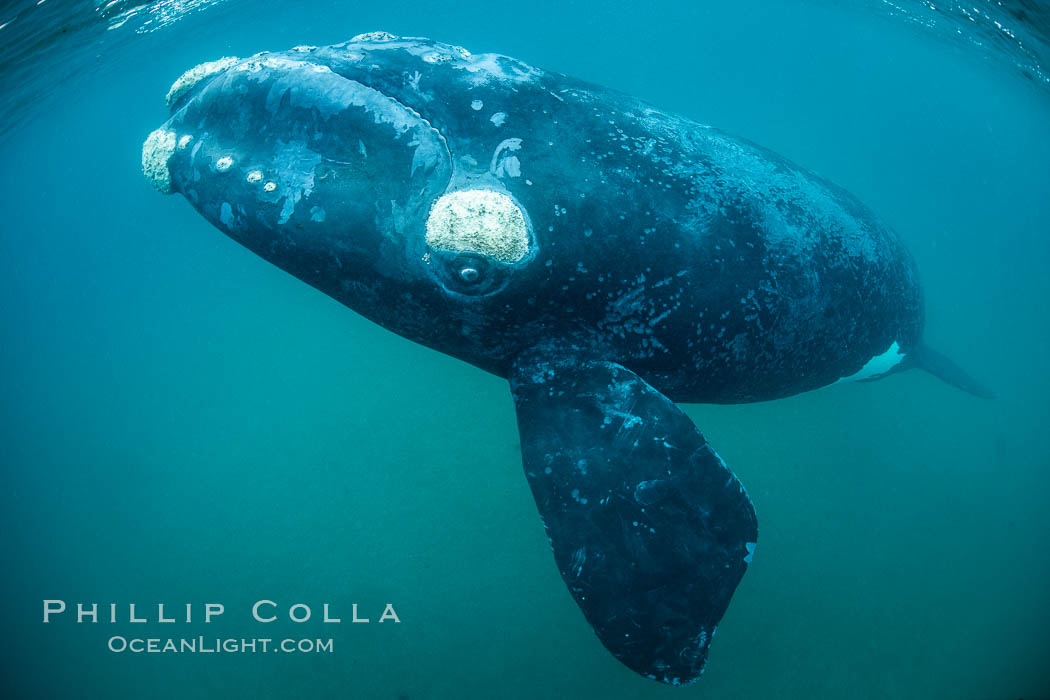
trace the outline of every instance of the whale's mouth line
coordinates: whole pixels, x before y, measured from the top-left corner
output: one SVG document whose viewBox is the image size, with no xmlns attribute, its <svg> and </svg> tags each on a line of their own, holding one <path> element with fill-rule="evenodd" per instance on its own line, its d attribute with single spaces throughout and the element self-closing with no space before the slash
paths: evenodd
<svg viewBox="0 0 1050 700">
<path fill-rule="evenodd" d="M 238 156 L 237 151 L 247 143 L 260 147 L 259 155 L 268 150 L 267 142 L 256 137 L 276 125 L 294 123 L 304 136 L 276 135 L 262 137 L 280 145 L 280 141 L 299 140 L 317 156 L 317 161 L 334 167 L 354 167 L 358 143 L 363 156 L 378 139 L 418 144 L 410 173 L 421 167 L 428 168 L 437 158 L 452 163 L 452 156 L 446 136 L 413 107 L 364 80 L 339 73 L 326 63 L 293 53 L 261 54 L 245 59 L 226 57 L 194 66 L 175 80 L 165 97 L 172 114 L 164 125 L 149 135 L 142 147 L 142 168 L 147 178 L 162 194 L 180 190 L 180 178 L 175 171 L 184 160 L 174 157 L 178 151 L 187 151 L 187 166 L 221 173 L 252 159 L 247 151 Z M 273 163 L 267 169 L 264 158 L 247 173 L 251 183 L 258 173 L 283 168 Z M 363 120 L 374 124 L 358 139 L 345 125 L 355 121 L 359 126 Z M 242 132 L 229 126 L 240 116 Z M 278 187 L 265 181 L 262 186 Z"/>
</svg>

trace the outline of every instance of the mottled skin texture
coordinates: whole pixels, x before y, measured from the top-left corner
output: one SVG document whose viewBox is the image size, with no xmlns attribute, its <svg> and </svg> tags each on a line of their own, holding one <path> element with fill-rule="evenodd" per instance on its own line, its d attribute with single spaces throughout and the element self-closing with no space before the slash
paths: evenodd
<svg viewBox="0 0 1050 700">
<path fill-rule="evenodd" d="M 751 558 L 757 538 L 757 522 L 749 498 L 736 478 L 687 417 L 670 400 L 619 364 L 565 358 L 530 362 L 512 378 L 526 474 L 546 526 L 560 574 L 601 641 L 623 663 L 647 677 L 674 684 L 688 683 L 702 672 L 711 639 Z"/>
<path fill-rule="evenodd" d="M 895 235 L 851 195 L 762 148 L 612 91 L 494 55 L 471 56 L 461 49 L 423 39 L 371 38 L 323 48 L 304 48 L 247 59 L 191 88 L 176 101 L 166 127 L 183 145 L 167 160 L 172 185 L 218 228 L 271 262 L 389 329 L 511 380 L 521 429 L 525 468 L 567 585 L 605 645 L 633 670 L 669 683 L 691 682 L 701 672 L 711 637 L 755 546 L 755 514 L 740 485 L 673 401 L 729 403 L 773 399 L 816 388 L 853 374 L 895 342 L 905 353 L 919 344 L 922 327 L 921 294 L 913 263 Z M 483 254 L 427 249 L 424 226 L 432 203 L 445 192 L 485 188 L 510 196 L 522 210 L 528 227 L 529 253 L 512 265 Z M 481 273 L 467 283 L 459 273 L 466 265 Z"/>
<path fill-rule="evenodd" d="M 300 80 L 288 70 L 264 69 L 257 74 L 221 75 L 179 102 L 171 123 L 178 134 L 208 132 L 207 143 L 188 164 L 192 147 L 177 153 L 171 164 L 175 188 L 186 193 L 207 218 L 264 257 L 390 329 L 505 377 L 519 352 L 544 340 L 574 338 L 596 356 L 626 364 L 675 401 L 737 402 L 778 398 L 821 386 L 853 373 L 896 340 L 906 350 L 919 339 L 922 323 L 921 295 L 913 263 L 895 235 L 851 195 L 760 147 L 654 108 L 627 96 L 500 57 L 491 59 L 509 79 L 477 69 L 448 47 L 414 40 L 337 45 L 302 53 L 272 54 L 332 68 L 316 90 L 340 76 L 366 84 L 418 113 L 429 124 L 418 127 L 440 144 L 439 162 L 409 178 L 414 152 L 405 139 L 365 138 L 352 116 L 327 120 L 311 115 L 320 94 L 307 97 L 303 107 L 265 110 L 265 99 L 273 86 Z M 431 202 L 447 188 L 489 187 L 510 193 L 530 218 L 537 249 L 526 264 L 514 267 L 501 293 L 482 297 L 450 295 L 438 286 L 426 264 L 423 225 Z M 282 227 L 275 226 L 284 202 L 280 186 L 267 205 L 236 175 L 193 182 L 194 172 L 207 173 L 206 155 L 230 152 L 254 155 L 266 173 L 275 139 L 305 143 L 322 157 L 315 187 Z M 518 158 L 520 177 L 496 176 L 491 165 L 500 142 L 519 137 L 520 150 L 500 153 Z M 245 207 L 232 230 L 220 221 L 222 201 Z M 418 55 L 428 49 L 451 60 L 429 64 Z M 310 220 L 314 200 L 327 211 L 324 222 Z M 497 111 L 508 115 L 499 128 L 489 119 Z M 359 158 L 359 141 L 369 154 Z M 369 265 L 353 265 L 358 255 Z"/>
</svg>

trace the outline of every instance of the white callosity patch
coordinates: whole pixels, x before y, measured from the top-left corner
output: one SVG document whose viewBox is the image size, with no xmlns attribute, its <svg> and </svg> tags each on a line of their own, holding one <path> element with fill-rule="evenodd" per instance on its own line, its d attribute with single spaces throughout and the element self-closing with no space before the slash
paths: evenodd
<svg viewBox="0 0 1050 700">
<path fill-rule="evenodd" d="M 381 41 L 394 41 L 398 39 L 398 37 L 387 32 L 381 31 L 374 32 L 370 32 L 357 35 L 352 38 L 351 41 L 356 42 Z"/>
<path fill-rule="evenodd" d="M 895 340 L 886 351 L 872 358 L 857 372 L 852 375 L 839 379 L 838 382 L 851 381 L 859 381 L 880 376 L 890 371 L 906 357 Z"/>
<path fill-rule="evenodd" d="M 426 242 L 433 249 L 475 253 L 487 256 L 504 263 L 517 263 L 525 257 L 529 249 L 529 239 L 523 213 L 509 196 L 492 190 L 477 189 L 448 193 L 439 198 L 432 208 L 426 224 Z"/>
<path fill-rule="evenodd" d="M 161 128 L 154 131 L 148 136 L 143 145 L 142 154 L 142 167 L 144 175 L 158 191 L 166 194 L 171 192 L 171 177 L 167 162 L 176 149 L 176 136 L 175 132 Z"/>
<path fill-rule="evenodd" d="M 269 71 L 276 70 L 293 70 L 304 68 L 320 73 L 331 73 L 331 69 L 325 65 L 303 60 L 286 58 L 281 56 L 273 56 L 265 54 L 260 54 L 239 63 L 233 70 L 243 73 L 247 73 L 256 76 L 260 79 L 264 79 L 270 75 Z"/>
<path fill-rule="evenodd" d="M 217 60 L 203 63 L 185 72 L 173 83 L 166 96 L 166 104 L 170 107 L 184 94 L 190 90 L 201 81 L 230 67 L 240 60 L 236 57 L 224 57 Z"/>
</svg>

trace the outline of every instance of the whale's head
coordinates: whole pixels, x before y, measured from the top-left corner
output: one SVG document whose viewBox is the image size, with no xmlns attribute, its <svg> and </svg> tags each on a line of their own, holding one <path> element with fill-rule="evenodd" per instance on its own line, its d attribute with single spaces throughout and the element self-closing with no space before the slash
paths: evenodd
<svg viewBox="0 0 1050 700">
<path fill-rule="evenodd" d="M 474 171 L 458 159 L 455 143 L 441 130 L 457 120 L 446 116 L 443 126 L 421 114 L 434 97 L 418 91 L 420 74 L 407 71 L 409 63 L 449 74 L 444 84 L 437 73 L 431 83 L 458 90 L 455 77 L 471 78 L 472 73 L 447 64 L 470 61 L 467 51 L 434 42 L 396 41 L 387 35 L 365 35 L 345 44 L 321 49 L 306 47 L 244 59 L 227 57 L 192 68 L 173 84 L 167 96 L 170 119 L 146 138 L 142 154 L 143 173 L 160 192 L 182 194 L 198 212 L 220 230 L 269 261 L 395 331 L 431 345 L 450 346 L 458 342 L 433 336 L 469 335 L 484 328 L 491 308 L 511 309 L 514 305 L 500 299 L 534 263 L 537 245 L 530 217 L 522 202 L 485 161 Z"/>
</svg>

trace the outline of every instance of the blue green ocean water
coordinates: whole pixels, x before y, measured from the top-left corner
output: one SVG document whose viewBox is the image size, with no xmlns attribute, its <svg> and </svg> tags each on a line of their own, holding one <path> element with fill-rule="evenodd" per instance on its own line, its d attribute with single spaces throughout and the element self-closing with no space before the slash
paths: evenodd
<svg viewBox="0 0 1050 700">
<path fill-rule="evenodd" d="M 1050 100 L 1038 39 L 1022 34 L 1045 8 L 1022 2 L 1003 17 L 1008 33 L 980 34 L 965 14 L 939 14 L 931 3 L 726 2 L 384 2 L 66 3 L 6 3 L 2 16 L 0 195 L 0 693 L 4 698 L 880 698 L 1050 699 Z M 166 117 L 163 95 L 180 72 L 205 60 L 306 44 L 325 45 L 371 30 L 437 38 L 479 52 L 491 50 L 618 89 L 762 144 L 852 190 L 896 229 L 918 260 L 927 299 L 927 339 L 997 390 L 996 400 L 976 400 L 918 371 L 754 405 L 684 407 L 749 489 L 760 519 L 760 547 L 719 629 L 703 679 L 687 689 L 660 686 L 623 668 L 597 641 L 559 578 L 521 466 L 513 405 L 505 381 L 391 334 L 259 259 L 210 227 L 180 198 L 158 196 L 139 171 L 141 141 Z M 333 653 L 134 654 L 109 651 L 110 637 L 197 637 L 333 639 Z M 43 600 L 99 603 L 101 622 L 76 624 L 73 611 L 42 624 Z M 193 623 L 157 623 L 156 604 L 194 605 Z M 281 620 L 261 625 L 249 613 L 255 600 L 275 601 Z M 286 615 L 295 602 L 312 606 L 312 620 L 296 625 Z M 204 603 L 224 603 L 226 613 L 205 626 Z M 401 623 L 377 623 L 386 603 L 393 603 Z M 128 623 L 129 602 L 152 621 Z M 107 623 L 109 603 L 119 604 L 120 622 Z M 323 603 L 342 624 L 320 622 Z M 353 603 L 370 624 L 350 623 Z"/>
</svg>

